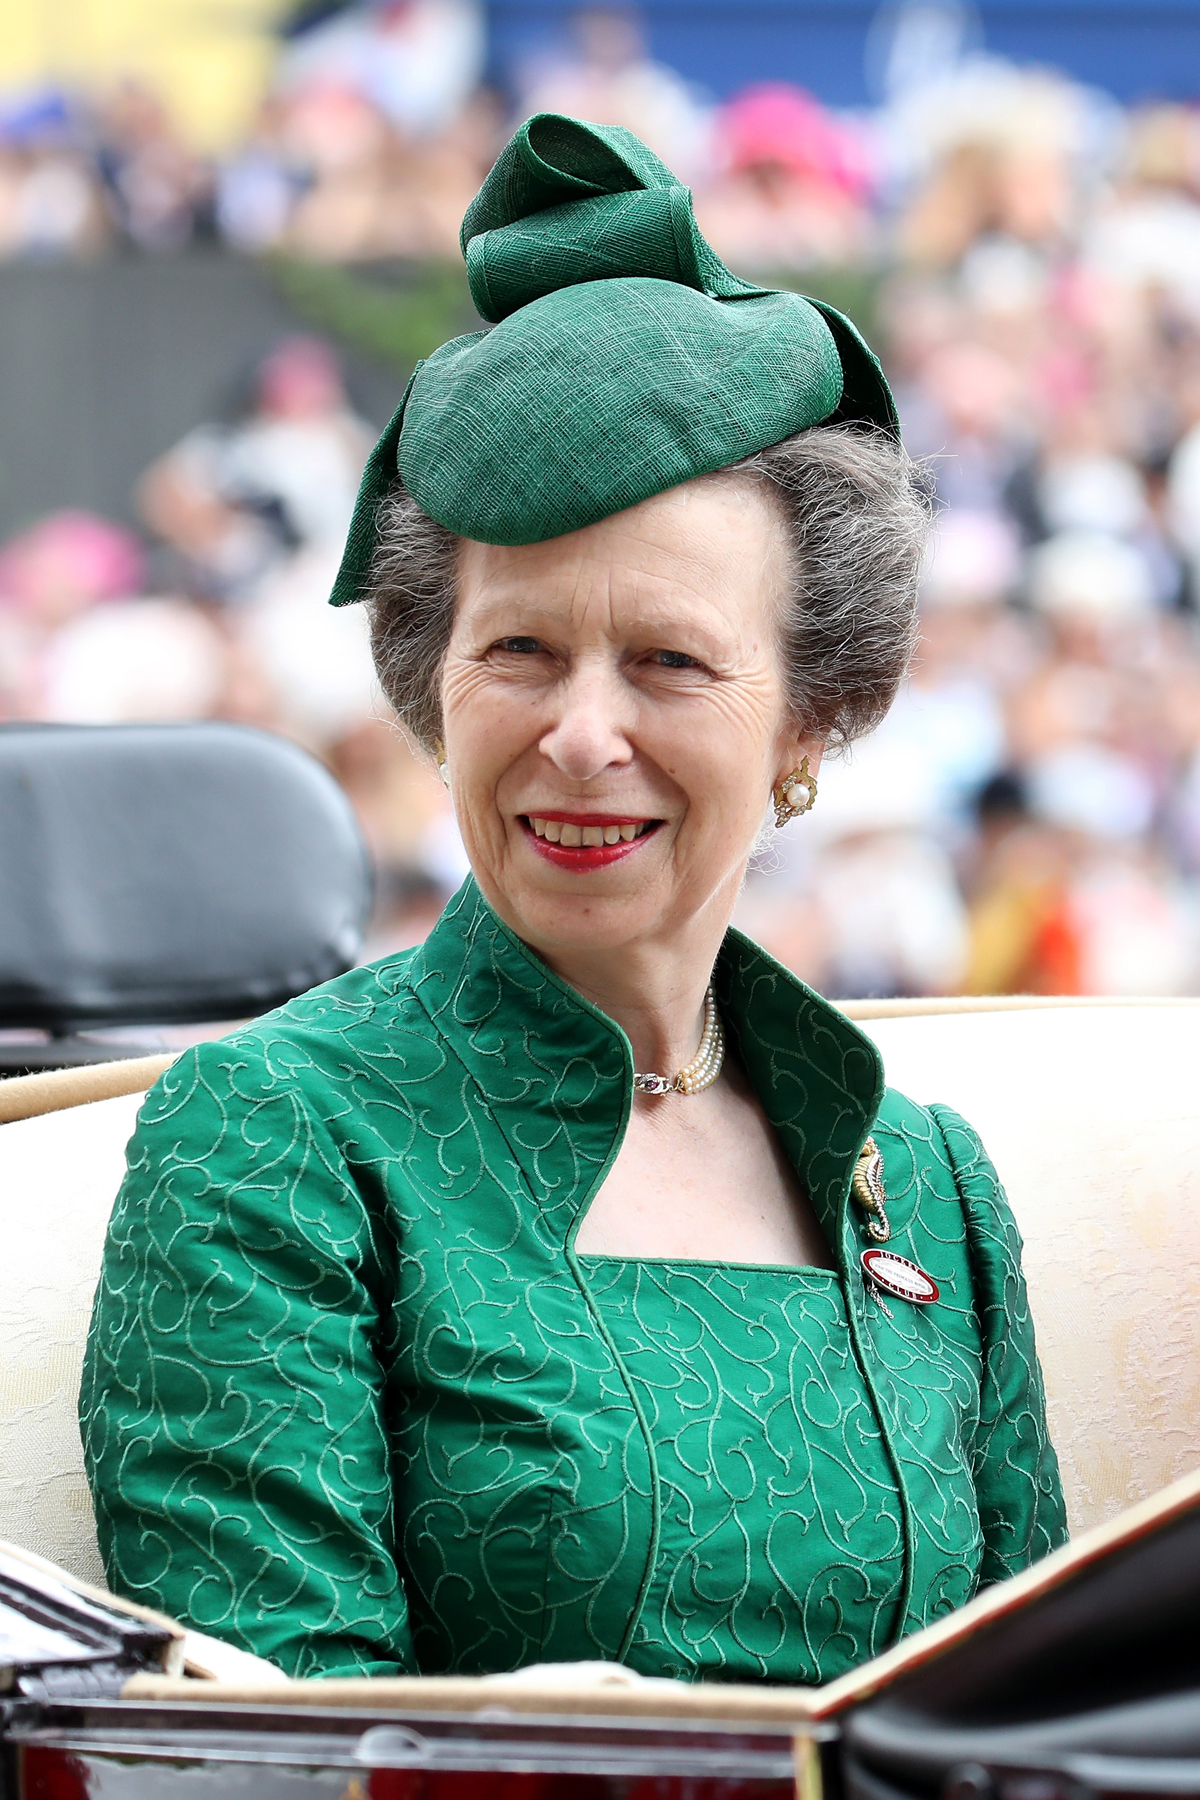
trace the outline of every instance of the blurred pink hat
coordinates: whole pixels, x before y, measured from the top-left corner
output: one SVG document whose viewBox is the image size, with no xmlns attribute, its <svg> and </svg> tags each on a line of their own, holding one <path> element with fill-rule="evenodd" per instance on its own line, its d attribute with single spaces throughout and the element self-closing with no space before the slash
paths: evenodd
<svg viewBox="0 0 1200 1800">
<path fill-rule="evenodd" d="M 720 109 L 716 125 L 718 147 L 728 167 L 736 171 L 763 165 L 778 165 L 798 176 L 814 177 L 849 193 L 860 194 L 869 186 L 864 150 L 852 132 L 806 91 L 788 82 L 763 82 L 744 88 Z"/>
<path fill-rule="evenodd" d="M 0 601 L 33 613 L 49 612 L 57 616 L 77 611 L 99 601 L 127 597 L 140 592 L 144 577 L 144 555 L 138 538 L 131 532 L 95 514 L 80 510 L 64 510 L 50 515 L 9 539 L 0 549 Z"/>
</svg>

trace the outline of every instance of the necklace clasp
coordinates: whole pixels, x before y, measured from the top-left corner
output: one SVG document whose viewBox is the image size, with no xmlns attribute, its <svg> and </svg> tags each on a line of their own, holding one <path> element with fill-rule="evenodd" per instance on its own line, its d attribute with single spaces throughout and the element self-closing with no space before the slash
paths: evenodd
<svg viewBox="0 0 1200 1800">
<path fill-rule="evenodd" d="M 633 1079 L 634 1088 L 643 1093 L 660 1096 L 677 1090 L 678 1082 L 656 1073 L 635 1073 Z"/>
</svg>

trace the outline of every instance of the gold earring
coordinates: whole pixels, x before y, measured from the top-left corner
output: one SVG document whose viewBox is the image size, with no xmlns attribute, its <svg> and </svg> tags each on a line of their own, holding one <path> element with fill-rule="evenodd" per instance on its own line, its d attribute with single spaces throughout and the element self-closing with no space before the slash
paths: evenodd
<svg viewBox="0 0 1200 1800">
<path fill-rule="evenodd" d="M 783 779 L 773 791 L 776 827 L 781 828 L 792 818 L 798 817 L 812 809 L 817 797 L 817 779 L 810 771 L 808 755 L 802 758 L 800 766 Z"/>
<path fill-rule="evenodd" d="M 446 761 L 444 745 L 440 739 L 435 739 L 435 753 L 438 772 L 444 786 L 449 789 L 450 783 Z"/>
</svg>

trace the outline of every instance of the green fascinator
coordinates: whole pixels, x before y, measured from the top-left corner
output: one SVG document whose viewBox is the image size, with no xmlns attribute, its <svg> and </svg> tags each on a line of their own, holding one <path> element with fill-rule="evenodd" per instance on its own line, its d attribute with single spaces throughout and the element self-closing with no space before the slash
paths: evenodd
<svg viewBox="0 0 1200 1800">
<path fill-rule="evenodd" d="M 377 508 L 399 473 L 414 500 L 442 526 L 462 536 L 503 546 L 538 542 L 581 528 L 695 477 L 717 470 L 817 423 L 859 421 L 897 433 L 896 410 L 879 364 L 849 320 L 824 303 L 742 282 L 724 266 L 697 229 L 689 190 L 629 131 L 544 113 L 525 122 L 501 154 L 464 218 L 461 237 L 474 304 L 492 328 L 453 339 L 421 362 L 367 466 L 331 603 L 341 606 L 360 598 L 375 544 Z"/>
</svg>

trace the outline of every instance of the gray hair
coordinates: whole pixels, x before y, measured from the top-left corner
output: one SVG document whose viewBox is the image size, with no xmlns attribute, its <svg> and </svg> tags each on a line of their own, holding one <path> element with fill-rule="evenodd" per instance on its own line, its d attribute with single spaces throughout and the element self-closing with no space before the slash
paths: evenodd
<svg viewBox="0 0 1200 1800">
<path fill-rule="evenodd" d="M 747 479 L 770 496 L 784 520 L 790 546 L 792 577 L 784 603 L 781 636 L 790 709 L 801 730 L 841 747 L 872 729 L 888 710 L 910 660 L 915 640 L 918 574 L 931 516 L 930 483 L 889 434 L 856 426 L 814 426 L 705 479 Z M 403 722 L 421 744 L 431 749 L 441 733 L 439 678 L 453 623 L 459 538 L 426 515 L 398 481 L 379 509 L 377 547 L 370 566 L 366 595 L 373 653 L 382 688 Z"/>
</svg>

